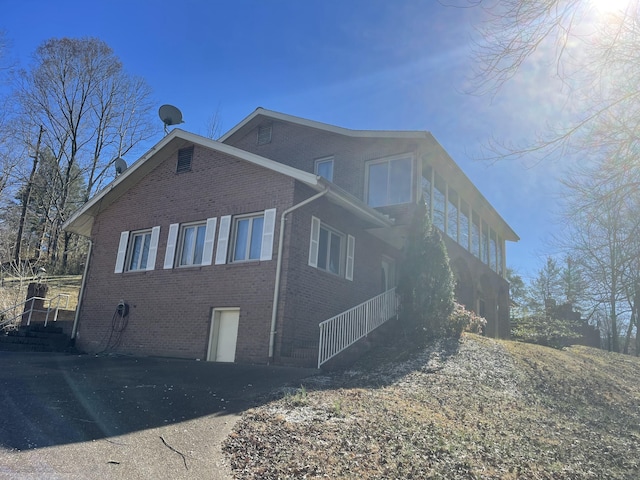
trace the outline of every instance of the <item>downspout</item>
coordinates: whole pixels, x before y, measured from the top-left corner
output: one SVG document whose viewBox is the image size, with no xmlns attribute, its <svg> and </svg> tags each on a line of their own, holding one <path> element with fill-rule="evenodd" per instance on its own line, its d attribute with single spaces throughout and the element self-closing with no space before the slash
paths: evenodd
<svg viewBox="0 0 640 480">
<path fill-rule="evenodd" d="M 89 246 L 86 259 L 85 264 L 81 286 L 78 298 L 78 302 L 72 328 L 71 338 L 73 341 L 76 337 L 79 318 L 81 308 L 84 297 L 84 292 L 86 284 L 89 265 L 92 251 L 93 243 L 90 239 L 89 241 Z"/>
<path fill-rule="evenodd" d="M 282 261 L 284 233 L 286 217 L 287 215 L 295 210 L 312 202 L 328 193 L 330 189 L 327 185 L 323 191 L 285 210 L 281 215 L 281 221 L 279 235 L 275 282 L 273 300 L 269 347 L 269 363 L 273 361 L 276 331 L 277 315 L 279 296 Z"/>
</svg>

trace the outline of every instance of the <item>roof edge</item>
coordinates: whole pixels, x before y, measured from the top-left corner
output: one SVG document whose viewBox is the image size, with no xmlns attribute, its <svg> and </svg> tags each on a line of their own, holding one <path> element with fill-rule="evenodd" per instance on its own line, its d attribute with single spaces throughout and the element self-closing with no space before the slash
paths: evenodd
<svg viewBox="0 0 640 480">
<path fill-rule="evenodd" d="M 413 131 L 373 130 L 354 130 L 329 124 L 270 110 L 259 107 L 242 120 L 235 126 L 219 138 L 219 142 L 224 142 L 250 122 L 256 117 L 261 115 L 278 120 L 283 121 L 342 135 L 361 138 L 375 137 L 398 138 L 424 138 L 429 136 L 431 132 L 418 130 Z"/>
</svg>

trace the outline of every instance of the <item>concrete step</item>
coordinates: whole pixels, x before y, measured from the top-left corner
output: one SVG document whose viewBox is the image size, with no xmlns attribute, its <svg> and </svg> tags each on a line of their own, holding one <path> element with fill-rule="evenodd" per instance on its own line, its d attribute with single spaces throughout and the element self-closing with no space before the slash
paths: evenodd
<svg viewBox="0 0 640 480">
<path fill-rule="evenodd" d="M 47 328 L 42 325 L 32 325 L 27 327 L 20 327 L 19 329 L 10 331 L 0 335 L 0 350 L 9 351 L 45 351 L 49 352 L 64 351 L 68 349 L 71 343 L 71 338 L 63 333 L 60 327 L 47 325 Z"/>
</svg>

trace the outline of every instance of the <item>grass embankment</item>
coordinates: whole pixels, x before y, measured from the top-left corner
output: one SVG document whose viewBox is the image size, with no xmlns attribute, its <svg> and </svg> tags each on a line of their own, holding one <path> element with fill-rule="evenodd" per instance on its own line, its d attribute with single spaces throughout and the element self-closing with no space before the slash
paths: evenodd
<svg viewBox="0 0 640 480">
<path fill-rule="evenodd" d="M 55 298 L 58 294 L 68 294 L 68 305 L 63 297 L 61 300 L 60 308 L 71 311 L 76 309 L 82 277 L 81 275 L 62 275 L 58 276 L 48 276 L 42 280 L 48 285 L 47 299 Z M 32 278 L 9 277 L 4 277 L 0 289 L 0 311 L 9 308 L 26 300 L 27 290 L 27 285 L 36 280 Z"/>
<path fill-rule="evenodd" d="M 583 347 L 572 347 L 561 351 L 534 345 L 489 339 L 466 334 L 461 342 L 440 343 L 418 352 L 379 351 L 347 371 L 310 378 L 301 388 L 280 395 L 278 399 L 246 413 L 224 446 L 237 479 L 355 478 L 398 479 L 416 478 L 480 479 L 640 479 L 640 359 Z"/>
</svg>

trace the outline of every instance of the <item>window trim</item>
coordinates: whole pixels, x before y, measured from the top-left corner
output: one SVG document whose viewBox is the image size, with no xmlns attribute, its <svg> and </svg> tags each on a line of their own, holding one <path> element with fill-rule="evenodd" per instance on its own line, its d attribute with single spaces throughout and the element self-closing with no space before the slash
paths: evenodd
<svg viewBox="0 0 640 480">
<path fill-rule="evenodd" d="M 349 234 L 346 234 L 328 225 L 315 216 L 311 216 L 311 223 L 310 240 L 308 265 L 312 267 L 338 277 L 345 278 L 346 280 L 353 281 L 355 253 L 355 237 Z M 328 268 L 324 268 L 319 265 L 320 251 L 320 234 L 323 229 L 329 233 L 337 236 L 340 240 L 339 252 L 340 256 L 338 264 L 338 273 L 332 271 Z M 328 266 L 331 254 L 331 244 L 330 240 L 327 244 L 325 263 Z"/>
<path fill-rule="evenodd" d="M 272 260 L 275 236 L 276 214 L 277 208 L 271 208 L 263 211 L 255 212 L 234 216 L 228 215 L 221 217 L 220 226 L 215 257 L 215 265 L 238 263 L 237 264 L 243 263 L 268 261 Z M 262 235 L 260 239 L 260 256 L 256 259 L 234 260 L 237 226 L 237 220 L 250 217 L 260 217 L 263 216 L 263 228 Z"/>
<path fill-rule="evenodd" d="M 142 271 L 147 270 L 149 262 L 149 254 L 151 249 L 152 231 L 151 229 L 147 229 L 143 230 L 133 231 L 129 233 L 129 244 L 127 248 L 127 253 L 124 266 L 124 271 L 129 272 Z M 149 234 L 149 250 L 147 253 L 146 265 L 145 268 L 131 268 L 131 263 L 133 259 L 134 248 L 135 244 L 135 239 L 138 237 L 145 237 Z M 143 256 L 142 254 L 144 251 L 144 239 L 143 242 L 140 258 L 138 260 L 138 265 L 140 265 Z"/>
<path fill-rule="evenodd" d="M 319 176 L 321 176 L 327 180 L 331 182 L 333 182 L 334 170 L 334 156 L 329 156 L 325 157 L 319 158 L 314 161 L 314 173 Z M 319 165 L 324 164 L 326 163 L 330 163 L 331 165 L 331 178 L 324 177 L 324 176 L 319 173 L 318 169 Z"/>
<path fill-rule="evenodd" d="M 243 263 L 260 261 L 260 257 L 262 256 L 262 240 L 264 235 L 265 223 L 264 212 L 234 216 L 231 234 L 231 248 L 229 260 L 229 263 Z M 236 259 L 237 238 L 238 230 L 238 223 L 243 220 L 250 220 L 249 227 L 247 234 L 247 240 L 243 257 L 242 259 Z M 253 236 L 253 231 L 254 221 L 259 218 L 262 218 L 262 231 L 259 239 L 255 239 L 260 243 L 260 251 L 257 258 L 250 258 Z"/>
<path fill-rule="evenodd" d="M 204 240 L 207 236 L 206 227 L 206 221 L 199 221 L 195 222 L 192 222 L 180 224 L 178 239 L 176 246 L 175 268 L 184 268 L 199 267 L 203 265 L 204 255 Z M 201 226 L 205 228 L 203 242 L 201 259 L 200 263 L 189 263 L 181 264 L 184 250 L 185 233 L 188 228 L 196 228 L 192 243 L 193 251 L 191 262 L 198 256 L 196 246 L 197 248 L 197 240 L 198 230 Z"/>
<path fill-rule="evenodd" d="M 365 203 L 373 208 L 407 204 L 412 203 L 415 196 L 415 168 L 415 154 L 411 152 L 404 153 L 367 161 L 365 164 Z M 403 159 L 409 160 L 411 166 L 410 179 L 409 183 L 410 187 L 409 198 L 407 202 L 392 203 L 388 203 L 389 197 L 389 166 L 392 161 L 404 160 Z M 373 206 L 369 203 L 370 197 L 370 167 L 373 165 L 378 165 L 387 163 L 387 198 L 385 203 L 381 205 Z"/>
<path fill-rule="evenodd" d="M 154 270 L 157 254 L 158 243 L 160 231 L 160 226 L 153 226 L 155 227 L 131 231 L 121 231 L 114 273 L 150 271 Z M 146 268 L 131 269 L 130 264 L 133 253 L 134 239 L 139 236 L 150 234 L 150 241 L 147 255 Z"/>
</svg>

